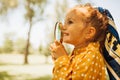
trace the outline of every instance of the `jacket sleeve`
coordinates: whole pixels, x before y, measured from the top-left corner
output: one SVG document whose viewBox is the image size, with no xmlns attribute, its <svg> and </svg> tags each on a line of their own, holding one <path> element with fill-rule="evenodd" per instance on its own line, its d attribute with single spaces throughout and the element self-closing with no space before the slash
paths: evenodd
<svg viewBox="0 0 120 80">
<path fill-rule="evenodd" d="M 72 70 L 71 68 L 70 59 L 68 56 L 61 56 L 63 57 L 59 57 L 54 63 L 53 76 L 53 80 L 68 80 L 70 74 Z"/>
</svg>

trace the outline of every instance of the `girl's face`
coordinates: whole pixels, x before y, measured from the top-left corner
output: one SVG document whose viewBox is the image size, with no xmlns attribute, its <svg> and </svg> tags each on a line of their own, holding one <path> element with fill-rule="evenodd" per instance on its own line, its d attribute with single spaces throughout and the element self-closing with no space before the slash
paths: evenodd
<svg viewBox="0 0 120 80">
<path fill-rule="evenodd" d="M 63 40 L 64 42 L 72 44 L 76 46 L 81 44 L 85 42 L 86 41 L 85 37 L 88 29 L 87 28 L 84 23 L 83 20 L 85 16 L 85 14 L 89 13 L 88 12 L 87 9 L 83 8 L 78 8 L 80 9 L 76 8 L 75 9 L 71 9 L 67 14 L 66 19 L 65 17 L 65 22 L 62 30 L 63 34 Z"/>
</svg>

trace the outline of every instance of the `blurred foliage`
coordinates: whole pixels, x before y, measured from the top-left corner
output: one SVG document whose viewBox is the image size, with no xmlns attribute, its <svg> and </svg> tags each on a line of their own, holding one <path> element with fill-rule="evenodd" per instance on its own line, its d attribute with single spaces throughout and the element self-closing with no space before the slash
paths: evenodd
<svg viewBox="0 0 120 80">
<path fill-rule="evenodd" d="M 1 72 L 0 73 L 0 80 L 13 80 L 11 76 L 5 71 Z"/>
<path fill-rule="evenodd" d="M 0 53 L 2 53 L 2 49 L 3 50 L 1 46 L 0 48 Z"/>
<path fill-rule="evenodd" d="M 48 58 L 51 54 L 50 55 L 49 45 L 45 46 L 41 45 L 40 44 L 39 49 L 40 54 L 44 55 L 46 58 L 45 64 L 46 63 L 48 63 Z"/>
<path fill-rule="evenodd" d="M 4 40 L 3 48 L 2 46 L 2 52 L 6 53 L 10 53 L 13 52 L 13 41 L 11 39 L 7 38 Z"/>
<path fill-rule="evenodd" d="M 26 0 L 25 9 L 26 7 L 26 12 L 25 16 L 26 20 L 29 20 L 36 16 L 37 12 L 39 15 L 39 17 L 37 16 L 36 18 L 42 18 L 41 14 L 42 15 L 43 14 L 45 5 L 47 1 L 48 0 Z"/>
<path fill-rule="evenodd" d="M 15 52 L 24 54 L 26 45 L 26 40 L 22 38 L 18 38 L 15 42 L 14 44 L 14 48 Z"/>
<path fill-rule="evenodd" d="M 50 54 L 49 47 L 47 46 L 45 47 L 41 45 L 40 44 L 39 49 L 40 54 L 44 55 L 45 56 L 49 56 Z"/>
<path fill-rule="evenodd" d="M 82 1 L 83 0 L 76 0 L 78 3 Z"/>
<path fill-rule="evenodd" d="M 29 7 L 26 7 L 27 11 L 27 13 L 25 15 L 26 20 L 32 19 L 34 17 L 34 13 L 35 13 L 33 9 Z"/>
<path fill-rule="evenodd" d="M 44 76 L 38 78 L 28 79 L 26 80 L 51 80 L 53 78 L 49 75 L 46 75 Z"/>
<path fill-rule="evenodd" d="M 29 77 L 31 76 L 26 74 L 16 75 L 10 75 L 8 72 L 4 71 L 2 72 L 0 72 L 0 80 L 51 80 L 53 78 L 49 75 L 47 75 L 35 78 Z M 20 79 L 20 77 L 21 77 L 21 78 Z"/>
<path fill-rule="evenodd" d="M 4 14 L 7 13 L 8 9 L 12 8 L 16 8 L 18 5 L 18 0 L 0 0 L 0 14 Z"/>
<path fill-rule="evenodd" d="M 16 34 L 13 32 L 7 32 L 5 33 L 4 34 L 4 40 L 3 44 L 0 49 L 1 49 L 0 52 L 3 53 L 12 53 L 14 49 L 14 41 L 12 40 L 14 35 Z"/>
<path fill-rule="evenodd" d="M 30 44 L 30 39 L 31 35 L 30 37 L 32 28 L 34 22 L 39 21 L 36 19 L 40 19 L 42 16 L 46 1 L 47 0 L 26 0 L 25 3 L 26 10 L 25 17 L 27 22 L 28 20 L 29 26 L 29 27 L 27 35 L 28 37 L 27 36 L 26 48 L 24 58 L 24 64 L 28 64 L 28 59 Z M 39 16 L 35 18 L 36 15 L 34 14 L 37 14 L 39 12 L 40 10 L 40 12 Z M 43 4 L 44 4 L 44 5 L 43 6 Z M 36 8 L 37 8 L 37 9 L 36 10 Z M 35 19 L 35 20 L 34 21 L 34 19 Z"/>
<path fill-rule="evenodd" d="M 68 8 L 70 6 L 68 5 L 68 0 L 61 0 L 59 1 L 59 0 L 56 0 L 55 11 L 56 12 L 56 17 L 57 17 L 56 19 L 59 21 L 64 17 L 65 13 L 67 11 Z M 62 1 L 62 2 L 61 2 Z"/>
<path fill-rule="evenodd" d="M 11 39 L 9 38 L 11 37 L 7 37 L 7 39 L 6 37 L 2 46 L 0 46 L 0 53 L 13 53 L 11 52 L 23 54 L 25 53 L 26 44 L 26 40 L 23 38 L 19 38 L 14 41 Z M 30 54 L 34 53 L 35 51 L 31 44 L 30 45 Z"/>
<path fill-rule="evenodd" d="M 45 0 L 26 0 L 27 2 L 31 2 L 33 4 L 39 3 L 38 4 L 43 2 Z"/>
</svg>

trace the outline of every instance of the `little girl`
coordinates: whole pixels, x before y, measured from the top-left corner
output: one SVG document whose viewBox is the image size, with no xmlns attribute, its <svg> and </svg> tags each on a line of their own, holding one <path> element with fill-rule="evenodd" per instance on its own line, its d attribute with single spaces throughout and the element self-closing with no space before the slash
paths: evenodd
<svg viewBox="0 0 120 80">
<path fill-rule="evenodd" d="M 105 34 L 107 29 L 108 19 L 106 15 L 100 13 L 97 9 L 93 8 L 90 4 L 85 4 L 87 5 L 78 5 L 69 10 L 67 13 L 64 24 L 61 28 L 62 32 L 62 38 L 63 42 L 71 44 L 75 47 L 72 53 L 73 54 L 68 55 L 63 45 L 63 44 L 58 41 L 54 40 L 56 41 L 50 45 L 51 54 L 53 58 L 54 62 L 53 77 L 53 79 L 51 80 L 107 80 L 108 77 L 106 73 L 106 68 L 102 54 L 102 50 L 106 35 L 105 37 Z"/>
</svg>

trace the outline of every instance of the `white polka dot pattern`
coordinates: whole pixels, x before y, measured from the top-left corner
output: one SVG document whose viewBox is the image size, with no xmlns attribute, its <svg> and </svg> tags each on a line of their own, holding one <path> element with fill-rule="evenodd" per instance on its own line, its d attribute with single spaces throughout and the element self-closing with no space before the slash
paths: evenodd
<svg viewBox="0 0 120 80">
<path fill-rule="evenodd" d="M 75 49 L 72 54 L 71 56 L 63 56 L 57 59 L 54 63 L 55 65 L 53 71 L 53 79 L 51 80 L 106 80 L 105 67 L 104 60 L 103 62 L 103 57 L 102 57 L 100 52 L 99 51 L 99 43 L 90 43 L 87 47 L 80 49 Z"/>
</svg>

